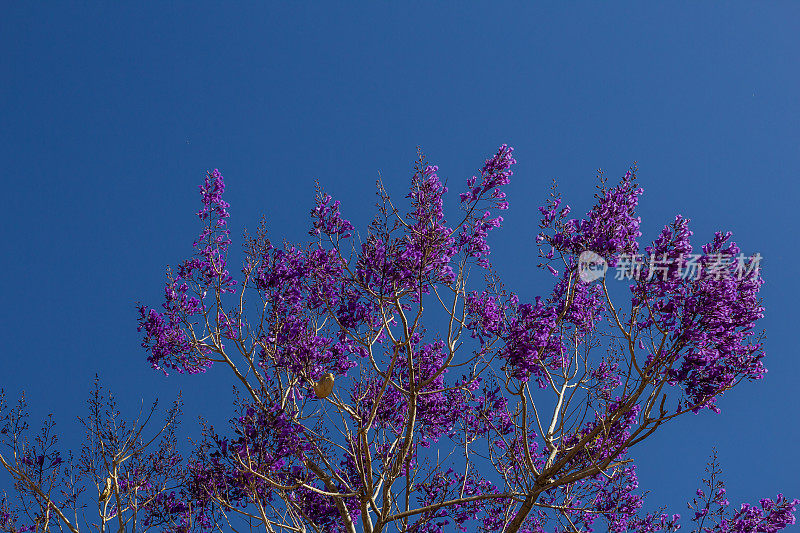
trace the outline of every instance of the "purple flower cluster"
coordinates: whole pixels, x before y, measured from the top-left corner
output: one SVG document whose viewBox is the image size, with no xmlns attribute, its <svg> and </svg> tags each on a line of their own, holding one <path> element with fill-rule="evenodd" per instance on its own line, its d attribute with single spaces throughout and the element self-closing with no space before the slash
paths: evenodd
<svg viewBox="0 0 800 533">
<path fill-rule="evenodd" d="M 564 367 L 567 363 L 565 359 L 566 349 L 559 334 L 559 328 L 572 324 L 580 337 L 593 332 L 605 309 L 605 297 L 600 286 L 587 284 L 576 278 L 574 268 L 570 271 L 565 272 L 556 285 L 549 299 L 545 301 L 537 297 L 533 303 L 520 304 L 516 295 L 510 295 L 502 302 L 499 297 L 483 292 L 479 295 L 476 291 L 466 296 L 465 305 L 470 321 L 466 324 L 472 335 L 484 344 L 490 339 L 499 340 L 502 344 L 499 355 L 508 362 L 515 378 L 526 381 L 533 375 L 541 383 L 547 371 Z"/>
<path fill-rule="evenodd" d="M 753 340 L 756 321 L 763 317 L 763 308 L 760 303 L 759 290 L 763 282 L 759 273 L 741 279 L 715 270 L 714 259 L 721 259 L 722 268 L 732 271 L 737 266 L 729 260 L 741 254 L 738 246 L 730 240 L 731 234 L 717 232 L 713 240 L 702 247 L 704 254 L 700 259 L 700 266 L 706 274 L 698 279 L 686 279 L 680 275 L 684 256 L 692 252 L 688 220 L 678 216 L 646 250 L 658 256 L 673 259 L 667 269 L 652 276 L 645 266 L 645 282 L 639 281 L 631 287 L 633 295 L 632 304 L 644 309 L 643 318 L 637 323 L 640 330 L 657 330 L 669 336 L 670 345 L 656 354 L 650 354 L 648 364 L 662 366 L 668 374 L 671 384 L 684 387 L 688 404 L 696 410 L 707 408 L 717 411 L 715 398 L 741 378 L 760 379 L 766 372 L 761 361 L 764 356 L 762 343 Z"/>
<path fill-rule="evenodd" d="M 492 200 L 498 209 L 507 209 L 508 205 L 505 194 L 499 188 L 508 184 L 513 173 L 510 167 L 517 162 L 513 157 L 513 148 L 503 144 L 492 158 L 487 159 L 480 172 L 480 184 L 477 183 L 478 178 L 474 176 L 467 180 L 468 191 L 460 194 L 461 203 L 472 204 L 483 198 L 486 193 L 490 193 L 488 198 Z"/>
<path fill-rule="evenodd" d="M 480 184 L 476 175 L 467 180 L 467 191 L 460 194 L 460 199 L 463 207 L 467 212 L 466 220 L 461 226 L 458 241 L 458 249 L 464 253 L 467 258 L 476 258 L 481 266 L 488 267 L 489 263 L 486 257 L 490 252 L 490 248 L 487 242 L 488 232 L 501 226 L 503 219 L 502 215 L 492 218 L 491 212 L 487 209 L 480 217 L 473 214 L 485 205 L 491 208 L 502 210 L 508 209 L 506 194 L 499 188 L 508 184 L 513 173 L 510 167 L 517 162 L 513 157 L 513 149 L 504 144 L 492 158 L 487 159 L 480 172 Z"/>
<path fill-rule="evenodd" d="M 187 499 L 192 502 L 193 512 L 211 517 L 220 510 L 214 505 L 214 497 L 220 497 L 232 505 L 242 507 L 259 501 L 266 502 L 276 498 L 279 491 L 294 486 L 293 500 L 306 513 L 317 518 L 330 514 L 331 501 L 316 492 L 299 490 L 301 482 L 314 482 L 314 476 L 306 467 L 306 457 L 315 448 L 294 414 L 273 404 L 265 409 L 244 403 L 242 412 L 235 422 L 235 431 L 237 438 L 230 440 L 217 434 L 212 426 L 206 430 L 206 439 L 197 451 L 188 469 Z"/>
<path fill-rule="evenodd" d="M 761 509 L 746 503 L 742 504 L 739 510 L 729 519 L 724 519 L 711 531 L 715 533 L 746 533 L 753 532 L 774 533 L 782 530 L 788 526 L 796 523 L 794 514 L 797 506 L 800 505 L 800 499 L 787 500 L 782 494 L 778 494 L 775 500 L 768 498 L 760 500 Z"/>
<path fill-rule="evenodd" d="M 312 325 L 319 313 L 334 311 L 342 327 L 354 326 L 367 316 L 368 312 L 353 293 L 338 281 L 343 268 L 342 262 L 335 253 L 327 252 L 319 248 L 312 248 L 305 252 L 290 245 L 282 251 L 269 245 L 263 253 L 254 271 L 253 284 L 269 308 L 271 326 L 260 340 L 262 363 L 269 361 L 280 369 L 286 369 L 314 380 L 326 372 L 342 375 L 357 364 L 352 358 L 353 353 L 360 358 L 365 355 L 364 347 L 354 344 L 347 335 L 325 336 Z"/>
<path fill-rule="evenodd" d="M 206 224 L 202 232 L 194 242 L 195 255 L 180 264 L 174 277 L 170 274 L 170 278 L 165 287 L 165 300 L 162 313 L 139 305 L 139 322 L 138 331 L 146 331 L 142 346 L 150 353 L 148 360 L 153 368 L 163 370 L 166 375 L 167 369 L 191 373 L 203 372 L 210 364 L 204 350 L 186 328 L 194 319 L 216 308 L 215 319 L 223 324 L 226 331 L 232 329 L 226 315 L 216 304 L 223 293 L 234 292 L 236 283 L 226 268 L 228 248 L 230 240 L 226 222 L 229 204 L 221 198 L 225 188 L 223 177 L 217 169 L 207 174 L 204 185 L 199 186 L 203 207 L 197 214 Z M 206 303 L 209 292 L 216 302 Z"/>
<path fill-rule="evenodd" d="M 342 218 L 339 208 L 341 202 L 337 201 L 331 203 L 332 197 L 319 191 L 317 195 L 317 205 L 311 212 L 313 223 L 313 228 L 309 233 L 312 235 L 319 235 L 323 233 L 329 237 L 348 238 L 352 235 L 353 227 L 351 223 L 347 220 Z"/>
<path fill-rule="evenodd" d="M 411 294 L 418 300 L 424 294 L 428 294 L 432 285 L 442 283 L 451 283 L 456 278 L 450 264 L 452 257 L 457 253 L 452 230 L 448 227 L 444 215 L 442 197 L 448 190 L 441 182 L 435 166 L 425 166 L 414 174 L 409 195 L 413 209 L 402 223 L 403 237 L 393 237 L 388 230 L 372 231 L 363 243 L 356 263 L 357 283 L 370 292 L 378 295 Z"/>
<path fill-rule="evenodd" d="M 641 219 L 635 216 L 635 211 L 638 205 L 638 198 L 644 190 L 638 186 L 632 173 L 628 171 L 616 187 L 609 189 L 601 189 L 596 203 L 587 215 L 588 219 L 565 219 L 570 211 L 569 205 L 559 210 L 562 201 L 560 197 L 552 198 L 548 205 L 539 208 L 542 218 L 539 226 L 542 230 L 537 239 L 541 243 L 548 243 L 552 247 L 548 254 L 548 259 L 552 259 L 554 251 L 577 255 L 586 250 L 590 250 L 602 256 L 611 266 L 615 265 L 616 256 L 623 253 L 630 254 L 638 250 L 637 238 L 642 235 L 639 229 Z"/>
</svg>

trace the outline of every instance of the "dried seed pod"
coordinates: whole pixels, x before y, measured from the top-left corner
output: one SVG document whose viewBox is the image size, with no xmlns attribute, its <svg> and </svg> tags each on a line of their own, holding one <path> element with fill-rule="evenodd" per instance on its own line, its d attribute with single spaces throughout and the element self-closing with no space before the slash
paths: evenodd
<svg viewBox="0 0 800 533">
<path fill-rule="evenodd" d="M 99 501 L 104 502 L 110 497 L 112 489 L 113 483 L 111 477 L 107 477 L 104 488 L 102 490 L 99 495 Z"/>
<path fill-rule="evenodd" d="M 318 383 L 316 383 L 312 386 L 318 399 L 323 399 L 330 395 L 332 391 L 334 382 L 334 375 L 331 373 L 327 373 L 321 377 Z"/>
</svg>

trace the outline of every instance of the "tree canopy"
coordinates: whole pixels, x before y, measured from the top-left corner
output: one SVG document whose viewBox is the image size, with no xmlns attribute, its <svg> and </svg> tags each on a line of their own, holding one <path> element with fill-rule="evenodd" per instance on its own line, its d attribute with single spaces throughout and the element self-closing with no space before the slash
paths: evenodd
<svg viewBox="0 0 800 533">
<path fill-rule="evenodd" d="M 175 404 L 152 440 L 142 431 L 145 421 L 117 425 L 118 412 L 97 386 L 87 424 L 87 446 L 78 459 L 63 460 L 51 448 L 47 431 L 35 445 L 21 439 L 24 407 L 3 411 L 3 435 L 13 454 L 1 456 L 23 500 L 22 511 L 4 499 L 0 523 L 8 532 L 62 528 L 79 531 L 80 486 L 89 486 L 99 513 L 94 525 L 128 531 L 152 528 L 179 531 L 252 528 L 265 531 L 368 532 L 504 531 L 508 532 L 677 531 L 682 521 L 677 513 L 647 510 L 630 450 L 679 415 L 714 416 L 726 390 L 765 377 L 764 350 L 757 324 L 762 317 L 760 255 L 744 255 L 729 233 L 718 232 L 702 245 L 693 244 L 689 220 L 677 215 L 653 241 L 642 245 L 637 205 L 642 193 L 635 166 L 614 184 L 599 176 L 594 205 L 583 218 L 574 218 L 556 187 L 538 212 L 537 242 L 542 275 L 552 276 L 552 291 L 527 302 L 505 284 L 490 260 L 489 233 L 501 227 L 515 158 L 511 147 L 503 144 L 465 184 L 450 206 L 447 185 L 420 152 L 403 207 L 378 182 L 375 215 L 368 227 L 358 231 L 340 210 L 340 204 L 318 186 L 307 243 L 272 244 L 265 223 L 244 239 L 244 262 L 236 275 L 228 261 L 232 244 L 223 175 L 214 169 L 200 186 L 202 227 L 191 256 L 169 272 L 161 307 L 138 306 L 138 325 L 151 367 L 166 373 L 232 372 L 240 386 L 229 427 L 204 426 L 195 447 L 184 460 L 177 452 L 173 428 L 181 406 Z M 796 501 L 780 496 L 737 508 L 730 506 L 715 456 L 691 504 L 690 525 L 695 531 L 734 532 L 778 531 L 793 523 Z"/>
</svg>

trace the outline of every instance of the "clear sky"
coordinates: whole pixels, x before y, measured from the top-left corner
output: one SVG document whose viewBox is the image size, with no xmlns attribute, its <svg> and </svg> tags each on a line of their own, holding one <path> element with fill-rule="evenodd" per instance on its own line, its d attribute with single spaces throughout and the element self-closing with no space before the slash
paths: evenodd
<svg viewBox="0 0 800 533">
<path fill-rule="evenodd" d="M 534 268 L 537 213 L 554 177 L 578 214 L 590 206 L 598 166 L 615 180 L 636 160 L 645 192 L 640 206 L 645 237 L 651 239 L 678 212 L 691 219 L 698 245 L 719 229 L 731 230 L 744 252 L 763 255 L 767 379 L 740 387 L 721 400 L 722 415 L 685 416 L 636 449 L 641 486 L 652 491 L 650 502 L 683 514 L 713 446 L 717 446 L 733 504 L 782 493 L 800 498 L 798 439 L 798 272 L 797 203 L 800 196 L 800 4 L 795 2 L 545 3 L 361 3 L 247 3 L 247 8 L 221 9 L 221 3 L 3 3 L 0 9 L 0 152 L 2 156 L 3 274 L 0 295 L 0 384 L 13 397 L 25 389 L 36 421 L 53 411 L 68 445 L 77 443 L 75 417 L 84 413 L 84 402 L 95 372 L 115 392 L 128 413 L 157 397 L 169 402 L 181 388 L 186 401 L 185 434 L 195 433 L 198 413 L 220 422 L 227 418 L 231 381 L 219 370 L 197 377 L 163 376 L 149 368 L 137 334 L 134 302 L 161 303 L 164 266 L 184 259 L 197 232 L 198 185 L 207 169 L 218 168 L 225 174 L 234 239 L 267 215 L 272 241 L 304 239 L 317 178 L 342 204 L 343 212 L 359 226 L 370 220 L 375 181 L 379 174 L 399 197 L 406 185 L 418 144 L 457 190 L 503 142 L 514 146 L 518 164 L 508 192 L 511 205 L 502 230 L 493 235 L 493 261 L 511 288 L 528 297 L 548 293 L 551 276 Z"/>
</svg>

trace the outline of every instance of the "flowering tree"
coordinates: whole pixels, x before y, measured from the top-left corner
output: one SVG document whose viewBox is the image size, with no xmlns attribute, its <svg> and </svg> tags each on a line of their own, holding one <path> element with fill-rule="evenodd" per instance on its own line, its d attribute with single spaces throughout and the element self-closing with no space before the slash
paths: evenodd
<svg viewBox="0 0 800 533">
<path fill-rule="evenodd" d="M 267 531 L 366 532 L 504 531 L 509 532 L 676 531 L 680 516 L 645 512 L 629 450 L 674 418 L 691 412 L 712 417 L 721 394 L 742 382 L 764 377 L 762 344 L 754 329 L 763 312 L 758 294 L 762 282 L 756 256 L 744 256 L 727 233 L 718 233 L 695 254 L 687 219 L 678 216 L 641 254 L 635 167 L 613 187 L 600 180 L 595 204 L 584 220 L 569 218 L 570 210 L 555 191 L 542 208 L 537 241 L 543 268 L 555 275 L 552 293 L 527 302 L 505 287 L 489 261 L 488 233 L 503 223 L 499 212 L 509 207 L 503 188 L 512 177 L 513 151 L 504 144 L 466 184 L 453 225 L 445 217 L 446 186 L 421 154 L 415 166 L 404 214 L 379 183 L 376 217 L 362 234 L 340 212 L 340 204 L 318 187 L 308 244 L 273 246 L 263 225 L 246 241 L 242 273 L 235 280 L 228 267 L 230 237 L 222 174 L 214 170 L 201 186 L 203 231 L 194 243 L 195 253 L 169 273 L 162 308 L 139 307 L 139 327 L 151 367 L 167 372 L 203 373 L 215 363 L 228 369 L 241 385 L 230 428 L 203 427 L 203 437 L 181 469 L 179 489 L 142 504 L 154 521 L 176 531 L 251 528 Z M 695 531 L 734 532 L 777 531 L 794 522 L 795 501 L 781 496 L 732 510 L 720 481 L 718 464 L 712 459 L 705 484 L 691 504 Z M 616 268 L 624 282 L 615 284 L 586 267 Z"/>
<path fill-rule="evenodd" d="M 504 144 L 466 184 L 457 224 L 448 225 L 442 208 L 447 187 L 420 155 L 410 184 L 410 211 L 403 216 L 379 183 L 377 216 L 359 239 L 330 196 L 318 189 L 308 246 L 273 247 L 263 228 L 249 240 L 239 285 L 227 270 L 229 236 L 223 177 L 214 170 L 201 188 L 205 229 L 195 243 L 197 253 L 169 279 L 163 312 L 141 307 L 140 325 L 153 368 L 198 373 L 219 362 L 232 370 L 246 392 L 231 434 L 209 428 L 191 463 L 185 495 L 205 519 L 239 513 L 267 528 L 328 531 L 437 531 L 449 523 L 498 531 L 585 530 L 604 519 L 613 531 L 675 529 L 677 517 L 637 513 L 642 505 L 628 451 L 671 419 L 688 412 L 717 411 L 717 398 L 741 381 L 763 378 L 763 350 L 752 330 L 763 311 L 757 295 L 762 281 L 752 258 L 743 258 L 728 234 L 717 233 L 696 262 L 705 276 L 685 277 L 692 248 L 688 221 L 678 216 L 645 251 L 655 258 L 630 280 L 630 306 L 615 307 L 604 279 L 588 284 L 579 275 L 579 254 L 589 250 L 612 266 L 639 253 L 639 219 L 634 215 L 641 189 L 631 171 L 614 187 L 600 186 L 596 204 L 584 220 L 573 219 L 557 194 L 543 207 L 538 240 L 544 263 L 558 278 L 550 296 L 525 303 L 503 286 L 488 262 L 487 234 L 503 222 L 497 212 L 509 208 L 503 189 L 512 176 L 513 150 Z M 780 497 L 729 521 L 721 518 L 714 527 L 720 531 L 742 529 L 745 519 L 773 531 L 791 522 L 794 503 Z M 476 266 L 485 270 L 477 284 L 467 276 Z"/>
</svg>

